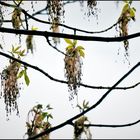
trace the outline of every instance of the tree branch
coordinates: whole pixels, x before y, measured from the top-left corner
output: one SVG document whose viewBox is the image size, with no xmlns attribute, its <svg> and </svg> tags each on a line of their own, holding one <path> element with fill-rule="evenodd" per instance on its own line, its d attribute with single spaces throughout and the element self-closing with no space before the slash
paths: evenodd
<svg viewBox="0 0 140 140">
<path fill-rule="evenodd" d="M 106 92 L 98 101 L 86 110 L 69 119 L 62 123 L 49 129 L 42 132 L 28 139 L 35 139 L 42 136 L 46 134 L 54 131 L 61 128 L 62 127 L 63 127 L 68 124 L 71 124 L 72 121 L 76 119 L 90 111 L 95 108 L 99 105 L 100 105 L 100 104 L 109 94 L 116 86 L 120 83 L 129 75 L 139 66 L 140 66 L 140 62 L 139 62 L 132 68 L 121 78 Z"/>
<path fill-rule="evenodd" d="M 15 58 L 7 54 L 0 51 L 0 55 L 6 57 L 6 58 L 11 59 L 20 63 L 37 71 L 38 71 L 43 74 L 51 80 L 57 82 L 65 84 L 69 84 L 68 83 L 67 81 L 57 79 L 51 76 L 47 73 L 41 69 L 36 66 L 30 64 L 21 60 Z M 87 88 L 96 89 L 110 89 L 111 87 L 96 86 L 87 85 L 87 84 L 80 83 L 79 85 Z M 140 82 L 139 82 L 134 85 L 127 87 L 115 87 L 114 90 L 116 89 L 120 90 L 124 90 L 134 88 L 140 84 Z"/>
<path fill-rule="evenodd" d="M 116 125 L 112 125 L 100 124 L 90 124 L 84 126 L 93 127 L 109 127 L 114 128 L 123 127 L 127 127 L 132 126 L 136 124 L 140 123 L 140 120 L 138 120 L 136 121 L 131 123 L 125 124 Z"/>
<path fill-rule="evenodd" d="M 43 31 L 27 30 L 20 30 L 8 28 L 0 28 L 0 32 L 10 33 L 15 34 L 33 35 L 48 37 L 53 37 L 66 38 L 78 40 L 87 41 L 92 41 L 107 42 L 120 42 L 126 40 L 132 39 L 140 36 L 140 32 L 139 32 L 132 34 L 131 34 L 127 36 L 119 37 L 105 37 L 89 36 L 75 35 L 62 33 L 58 33 Z"/>
<path fill-rule="evenodd" d="M 136 121 L 131 123 L 123 124 L 115 125 L 101 124 L 84 124 L 84 126 L 89 127 L 109 127 L 113 128 L 126 127 L 132 126 L 137 124 L 140 123 L 140 120 L 138 120 Z M 72 123 L 69 124 L 73 126 L 74 126 L 74 125 L 73 121 Z"/>
</svg>

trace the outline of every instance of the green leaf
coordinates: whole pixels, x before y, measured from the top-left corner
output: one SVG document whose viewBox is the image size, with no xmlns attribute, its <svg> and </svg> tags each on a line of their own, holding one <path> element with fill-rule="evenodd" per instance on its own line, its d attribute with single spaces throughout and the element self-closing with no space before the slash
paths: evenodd
<svg viewBox="0 0 140 140">
<path fill-rule="evenodd" d="M 68 45 L 66 48 L 66 51 L 68 51 L 72 49 L 74 47 L 72 45 Z"/>
<path fill-rule="evenodd" d="M 17 46 L 14 50 L 14 52 L 15 52 L 20 49 L 21 46 Z"/>
<path fill-rule="evenodd" d="M 77 40 L 73 40 L 73 46 L 76 46 L 77 44 Z"/>
<path fill-rule="evenodd" d="M 18 75 L 17 78 L 18 79 L 22 77 L 25 71 L 26 70 L 21 70 Z"/>
<path fill-rule="evenodd" d="M 25 53 L 25 48 L 24 50 L 20 52 L 20 56 L 25 56 L 24 51 Z"/>
<path fill-rule="evenodd" d="M 25 70 L 24 75 L 24 79 L 27 86 L 29 86 L 30 82 L 29 78 Z"/>
<path fill-rule="evenodd" d="M 42 115 L 42 120 L 48 116 L 48 112 L 43 112 Z"/>
<path fill-rule="evenodd" d="M 137 10 L 133 7 L 134 8 L 130 8 L 134 10 L 135 13 L 136 11 Z"/>
<path fill-rule="evenodd" d="M 81 50 L 78 50 L 78 51 L 80 55 L 80 56 L 84 58 L 85 56 L 85 52 L 84 54 L 83 50 L 79 49 Z"/>
<path fill-rule="evenodd" d="M 32 26 L 31 30 L 38 30 L 38 28 L 33 26 Z"/>
<path fill-rule="evenodd" d="M 85 50 L 83 46 L 77 46 L 76 49 L 79 50 Z"/>
<path fill-rule="evenodd" d="M 135 17 L 135 12 L 133 8 L 131 8 L 130 11 L 130 16 L 131 18 Z"/>
<path fill-rule="evenodd" d="M 130 8 L 128 3 L 126 3 L 123 8 L 122 13 L 124 13 Z"/>
<path fill-rule="evenodd" d="M 73 45 L 73 43 L 70 39 L 64 38 L 65 42 L 71 45 Z"/>
<path fill-rule="evenodd" d="M 47 115 L 48 119 L 50 118 L 53 119 L 53 116 L 50 114 Z"/>
</svg>

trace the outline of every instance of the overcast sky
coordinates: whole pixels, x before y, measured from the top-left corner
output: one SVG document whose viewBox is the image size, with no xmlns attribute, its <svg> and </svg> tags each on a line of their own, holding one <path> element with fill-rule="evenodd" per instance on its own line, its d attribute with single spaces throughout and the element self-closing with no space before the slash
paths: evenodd
<svg viewBox="0 0 140 140">
<path fill-rule="evenodd" d="M 52 81 L 39 72 L 29 68 L 27 71 L 31 81 L 29 87 L 24 84 L 19 96 L 18 102 L 20 114 L 20 117 L 17 117 L 14 112 L 10 117 L 10 121 L 6 121 L 5 106 L 2 99 L 0 101 L 0 138 L 23 138 L 26 131 L 25 123 L 27 118 L 27 113 L 32 107 L 38 103 L 45 105 L 49 104 L 53 107 L 52 114 L 54 118 L 51 122 L 53 126 L 57 125 L 79 113 L 79 109 L 71 107 L 72 102 L 69 101 L 69 94 L 67 85 Z M 85 57 L 83 60 L 82 74 L 83 72 L 82 81 L 83 83 L 95 86 L 111 86 L 116 82 L 140 60 L 140 56 L 139 37 L 134 39 L 130 40 L 129 51 L 129 59 L 130 65 L 124 56 L 125 52 L 122 42 L 116 43 L 90 42 L 78 41 L 78 44 L 85 47 Z M 91 122 L 94 124 L 125 124 L 133 122 L 140 119 L 140 108 L 139 110 L 140 102 L 140 86 L 129 90 L 113 90 L 102 103 L 98 107 L 86 114 Z M 123 4 L 120 2 L 117 8 L 115 1 L 103 2 L 99 1 L 97 7 L 99 8 L 98 19 L 95 17 L 89 17 L 84 16 L 84 12 L 86 12 L 86 7 L 82 13 L 79 2 L 65 6 L 65 24 L 78 28 L 85 29 L 91 31 L 102 30 L 114 24 L 120 15 Z M 44 38 L 35 36 L 34 41 L 35 51 L 33 55 L 28 56 L 23 60 L 37 66 L 56 78 L 65 80 L 64 73 L 64 56 L 49 46 Z M 93 139 L 104 138 L 108 139 L 111 138 L 123 138 L 127 139 L 131 138 L 140 139 L 140 124 L 129 127 L 121 128 L 106 128 L 94 127 L 90 128 Z M 90 106 L 97 102 L 100 97 L 108 90 L 97 90 L 80 87 L 78 93 L 78 99 L 79 103 L 82 103 L 84 99 L 89 101 Z M 51 133 L 51 138 L 73 138 L 73 126 L 66 126 Z M 139 16 L 140 10 L 140 2 L 136 1 L 132 4 L 136 9 L 136 22 L 131 22 L 129 25 L 129 33 L 137 33 L 140 29 L 140 20 Z M 137 68 L 134 72 L 125 79 L 119 86 L 130 86 L 140 81 L 139 77 L 140 73 L 140 68 Z M 17 43 L 19 39 L 15 39 L 15 35 L 8 34 L 4 34 L 4 41 L 5 51 L 10 49 L 11 44 Z M 30 19 L 30 27 L 34 26 L 39 28 L 39 30 L 50 30 L 48 25 L 37 23 Z M 98 36 L 113 37 L 118 34 L 114 28 L 106 33 L 96 34 Z M 6 64 L 7 59 L 1 56 L 0 57 L 0 70 L 2 71 Z M 58 47 L 60 50 L 65 51 L 66 44 L 62 38 Z M 39 9 L 44 6 L 43 2 L 39 2 L 34 7 Z M 26 2 L 24 6 L 32 11 L 30 2 Z M 22 46 L 25 47 L 25 36 L 22 36 Z M 36 16 L 46 21 L 48 16 Z M 73 33 L 73 32 L 62 28 L 60 29 L 67 33 Z M 13 27 L 7 24 L 3 27 Z M 76 100 L 74 100 L 72 104 L 76 105 Z M 6 19 L 10 16 L 9 12 Z M 2 42 L 2 35 L 1 37 L 0 36 Z"/>
</svg>

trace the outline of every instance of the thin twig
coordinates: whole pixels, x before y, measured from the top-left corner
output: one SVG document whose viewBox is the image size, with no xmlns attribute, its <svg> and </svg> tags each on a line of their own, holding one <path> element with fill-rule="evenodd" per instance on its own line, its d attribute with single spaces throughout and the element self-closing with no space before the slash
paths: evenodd
<svg viewBox="0 0 140 140">
<path fill-rule="evenodd" d="M 52 45 L 50 42 L 49 38 L 47 36 L 46 38 L 47 42 L 52 48 L 56 50 L 60 53 L 66 56 L 69 56 L 63 52 L 57 48 L 57 47 Z"/>
</svg>

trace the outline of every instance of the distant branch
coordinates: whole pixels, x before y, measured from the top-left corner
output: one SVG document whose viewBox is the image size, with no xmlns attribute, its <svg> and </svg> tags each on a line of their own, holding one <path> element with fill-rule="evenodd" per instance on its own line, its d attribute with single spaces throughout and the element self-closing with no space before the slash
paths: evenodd
<svg viewBox="0 0 140 140">
<path fill-rule="evenodd" d="M 57 82 L 65 84 L 69 84 L 68 83 L 67 81 L 57 79 L 51 76 L 46 72 L 36 66 L 30 64 L 21 60 L 15 58 L 5 53 L 1 52 L 0 51 L 0 55 L 5 57 L 9 59 L 11 59 L 20 63 L 37 71 L 38 71 L 43 74 L 51 80 Z M 87 88 L 96 89 L 111 89 L 111 87 L 96 86 L 87 85 L 82 83 L 79 84 L 79 85 Z M 134 85 L 127 87 L 115 87 L 114 90 L 116 89 L 120 90 L 124 90 L 134 88 L 140 84 L 140 82 L 139 82 Z"/>
<path fill-rule="evenodd" d="M 62 123 L 49 129 L 42 132 L 30 138 L 31 139 L 36 139 L 48 133 L 52 132 L 65 126 L 69 124 L 71 124 L 72 121 L 78 118 L 83 115 L 92 110 L 102 103 L 102 102 L 109 94 L 115 87 L 119 84 L 128 76 L 139 66 L 140 66 L 140 62 L 139 62 L 132 68 L 121 78 L 106 92 L 98 101 L 86 110 L 69 119 Z"/>
</svg>

